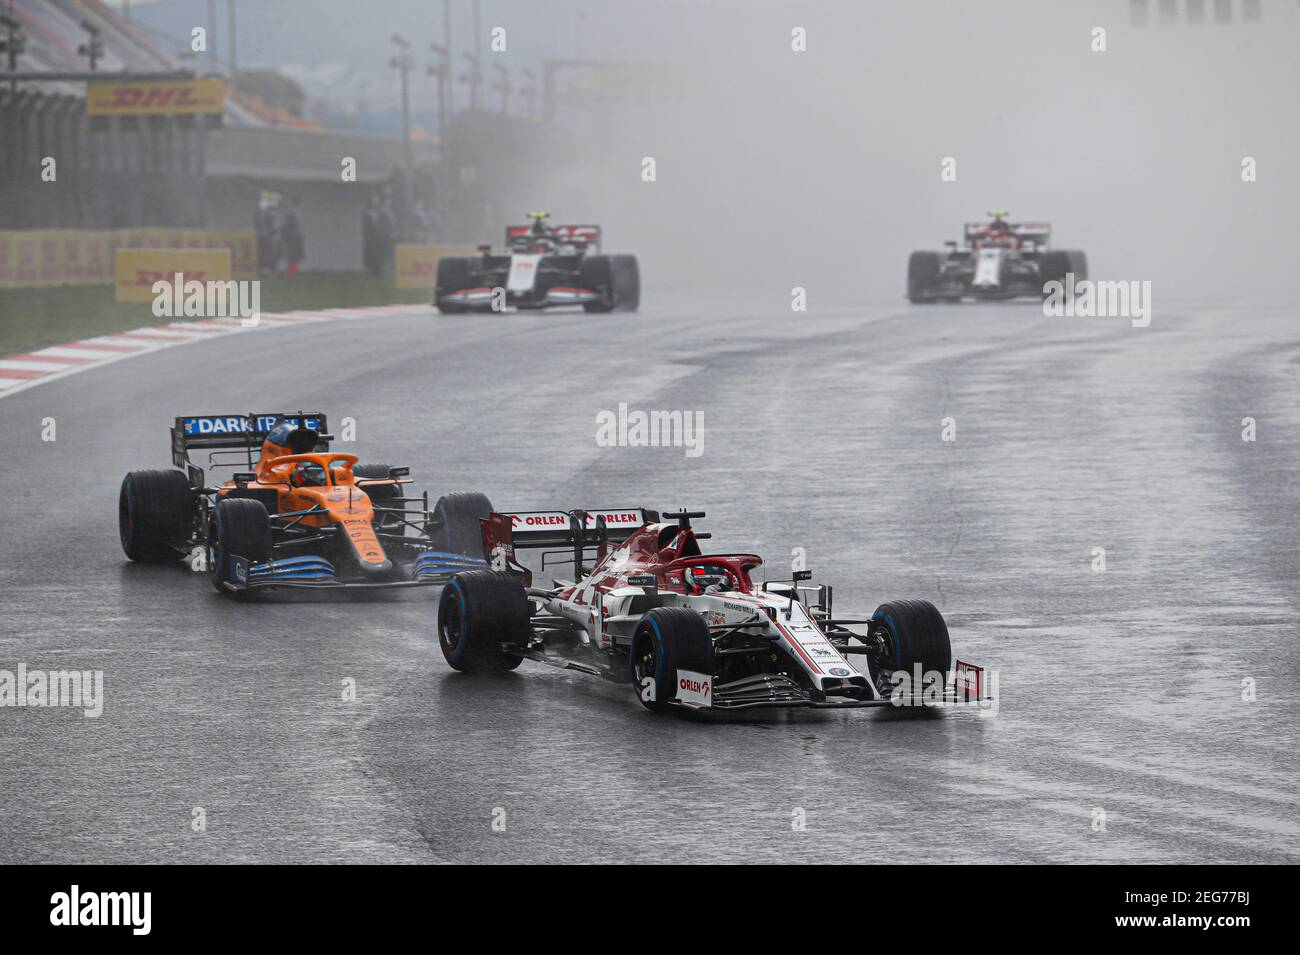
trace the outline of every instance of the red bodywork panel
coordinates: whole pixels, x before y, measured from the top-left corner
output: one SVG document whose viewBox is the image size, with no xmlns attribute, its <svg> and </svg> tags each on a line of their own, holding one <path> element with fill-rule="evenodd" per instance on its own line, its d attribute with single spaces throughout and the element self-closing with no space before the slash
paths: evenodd
<svg viewBox="0 0 1300 955">
<path fill-rule="evenodd" d="M 685 575 L 686 569 L 703 567 L 728 575 L 735 591 L 748 592 L 754 587 L 749 573 L 763 563 L 761 557 L 749 553 L 703 554 L 694 531 L 672 523 L 651 523 L 643 526 L 621 543 L 605 543 L 599 546 L 596 565 L 586 577 L 556 595 L 561 599 L 582 603 L 590 602 L 589 591 L 605 592 L 626 585 L 630 577 L 654 575 L 659 590 L 686 593 L 690 590 Z M 490 558 L 499 556 L 514 564 L 515 553 L 511 521 L 508 515 L 495 514 L 482 522 L 485 550 Z"/>
</svg>

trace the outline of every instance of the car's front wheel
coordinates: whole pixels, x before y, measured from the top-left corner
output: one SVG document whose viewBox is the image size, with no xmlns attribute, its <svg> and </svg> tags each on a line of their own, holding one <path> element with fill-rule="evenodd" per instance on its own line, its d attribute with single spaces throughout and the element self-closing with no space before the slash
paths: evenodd
<svg viewBox="0 0 1300 955">
<path fill-rule="evenodd" d="M 914 305 L 934 302 L 934 288 L 938 281 L 941 263 L 939 254 L 932 251 L 914 251 L 909 258 L 907 280 L 907 297 Z"/>
<path fill-rule="evenodd" d="M 209 555 L 211 580 L 218 592 L 227 593 L 224 583 L 233 576 L 238 583 L 247 583 L 246 579 L 238 580 L 239 568 L 245 573 L 252 565 L 268 562 L 272 555 L 272 534 L 269 514 L 262 501 L 246 498 L 227 498 L 219 501 L 214 509 L 209 534 Z M 235 562 L 233 558 L 240 558 L 244 563 Z"/>
<path fill-rule="evenodd" d="M 951 665 L 950 638 L 946 624 L 939 610 L 930 602 L 922 600 L 896 600 L 880 605 L 873 614 L 873 628 L 883 639 L 872 661 L 887 678 L 898 671 L 907 674 L 907 686 L 912 692 L 907 695 L 919 698 L 925 686 L 912 686 L 918 664 L 924 681 L 938 679 L 941 690 Z"/>
<path fill-rule="evenodd" d="M 668 709 L 678 694 L 682 670 L 705 676 L 711 683 L 714 672 L 714 661 L 712 636 L 702 617 L 694 611 L 679 607 L 660 607 L 652 610 L 643 617 L 635 632 L 629 654 L 629 674 L 633 690 L 642 704 L 649 709 L 660 712 Z"/>
<path fill-rule="evenodd" d="M 443 256 L 438 261 L 434 304 L 443 314 L 460 314 L 468 311 L 465 305 L 446 301 L 444 297 L 450 293 L 463 291 L 471 286 L 471 276 L 470 261 L 467 257 L 453 256 Z"/>
</svg>

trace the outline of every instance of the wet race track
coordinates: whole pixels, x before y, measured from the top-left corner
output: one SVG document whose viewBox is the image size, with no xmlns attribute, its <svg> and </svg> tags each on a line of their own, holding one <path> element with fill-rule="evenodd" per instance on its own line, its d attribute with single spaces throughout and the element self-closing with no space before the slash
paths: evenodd
<svg viewBox="0 0 1300 955">
<path fill-rule="evenodd" d="M 1300 423 L 1295 315 L 1277 308 L 1165 305 L 1145 330 L 1120 319 L 1048 319 L 1034 304 L 909 307 L 892 304 L 796 316 L 735 307 L 651 306 L 635 317 L 574 314 L 391 318 L 255 331 L 145 355 L 26 390 L 0 400 L 3 487 L 0 668 L 102 669 L 106 683 L 102 717 L 54 709 L 0 709 L 0 860 L 7 862 L 1005 861 L 1038 862 L 1300 861 L 1297 671 Z M 243 603 L 220 598 L 198 572 L 127 564 L 117 541 L 116 494 L 126 470 L 167 466 L 172 416 L 302 408 L 355 418 L 361 460 L 411 465 L 418 489 L 485 491 L 499 509 L 641 506 L 706 509 L 715 548 L 763 553 L 770 578 L 787 577 L 798 547 L 818 581 L 835 585 L 837 611 L 858 615 L 893 597 L 926 597 L 948 617 L 955 655 L 997 671 L 997 714 L 966 708 L 919 719 L 876 710 L 692 721 L 646 713 L 626 687 L 527 663 L 504 680 L 454 674 L 436 647 L 436 588 L 363 599 L 279 598 Z M 703 449 L 598 447 L 596 415 L 628 408 L 703 412 Z M 47 417 L 57 420 L 57 441 L 40 440 Z M 1244 417 L 1256 419 L 1257 440 L 1242 441 Z M 204 808 L 206 832 L 191 830 L 194 808 Z M 956 441 L 942 441 L 943 418 L 953 418 Z"/>
</svg>

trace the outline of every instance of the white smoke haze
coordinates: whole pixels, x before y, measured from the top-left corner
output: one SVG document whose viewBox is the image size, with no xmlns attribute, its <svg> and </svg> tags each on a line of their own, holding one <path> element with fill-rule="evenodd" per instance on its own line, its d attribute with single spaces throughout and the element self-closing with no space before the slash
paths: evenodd
<svg viewBox="0 0 1300 955">
<path fill-rule="evenodd" d="M 654 296 L 719 292 L 787 298 L 793 285 L 808 287 L 810 304 L 901 300 L 908 252 L 959 237 L 962 223 L 995 208 L 1053 224 L 1055 245 L 1087 252 L 1094 278 L 1152 281 L 1158 300 L 1276 298 L 1290 294 L 1300 194 L 1296 181 L 1300 132 L 1293 92 L 1300 87 L 1300 2 L 1261 0 L 1259 22 L 1243 22 L 1247 0 L 1231 0 L 1232 23 L 1215 23 L 1216 0 L 1204 0 L 1204 23 L 1160 23 L 1161 0 L 1148 0 L 1148 25 L 1131 25 L 1129 0 L 524 0 L 477 0 L 481 35 L 475 40 L 470 0 L 452 0 L 452 28 L 458 72 L 477 41 L 489 79 L 496 64 L 540 74 L 543 61 L 577 58 L 651 67 L 643 95 L 610 114 L 587 116 L 589 129 L 538 158 L 517 194 L 500 197 L 491 234 L 451 237 L 464 243 L 501 242 L 501 227 L 533 207 L 551 210 L 555 220 L 603 223 L 609 249 L 641 255 L 648 303 Z M 376 110 L 396 110 L 396 76 L 387 63 L 394 31 L 412 38 L 423 70 L 428 42 L 442 37 L 442 3 L 428 0 L 319 0 L 305 20 L 302 0 L 260 0 L 241 9 L 261 27 L 240 40 L 241 62 L 307 76 L 359 70 L 378 84 L 365 101 Z M 174 35 L 207 18 L 202 0 L 161 0 L 136 11 L 173 10 L 165 25 Z M 419 73 L 412 92 L 416 109 L 431 109 L 434 86 Z M 487 51 L 487 33 L 498 25 L 509 33 L 508 53 Z M 1258 182 L 1241 182 L 1241 161 L 1248 155 L 1258 162 Z M 957 181 L 940 182 L 940 162 L 949 155 L 957 161 Z M 657 182 L 640 181 L 643 156 L 655 157 Z M 807 53 L 790 50 L 794 27 L 807 30 Z M 1107 52 L 1092 52 L 1092 30 L 1106 29 Z M 485 106 L 497 109 L 497 94 L 484 92 Z M 1172 5 L 1185 20 L 1189 0 Z"/>
<path fill-rule="evenodd" d="M 1040 0 L 986 0 L 976 4 L 913 0 L 905 3 L 604 3 L 592 23 L 600 58 L 659 64 L 645 103 L 622 113 L 593 149 L 576 143 L 567 164 L 548 172 L 545 201 L 560 219 L 604 222 L 611 247 L 641 254 L 648 295 L 665 288 L 744 292 L 788 297 L 792 285 L 808 286 L 811 304 L 900 299 L 908 252 L 960 237 L 961 224 L 995 208 L 1054 225 L 1054 245 L 1087 251 L 1094 277 L 1152 281 L 1158 298 L 1270 299 L 1289 292 L 1300 201 L 1296 173 L 1299 9 L 1287 2 L 1263 3 L 1263 22 L 1214 25 L 1212 3 L 1203 24 L 1158 25 L 1154 1 L 1148 27 L 1130 26 L 1128 2 L 1065 3 Z M 1243 183 L 1240 164 L 1247 155 L 1258 160 L 1259 181 Z M 947 155 L 957 159 L 957 182 L 940 182 L 940 163 Z M 640 182 L 641 156 L 656 158 L 658 181 Z M 806 28 L 808 52 L 791 52 L 791 29 Z M 1093 27 L 1106 28 L 1107 52 L 1091 51 Z"/>
</svg>

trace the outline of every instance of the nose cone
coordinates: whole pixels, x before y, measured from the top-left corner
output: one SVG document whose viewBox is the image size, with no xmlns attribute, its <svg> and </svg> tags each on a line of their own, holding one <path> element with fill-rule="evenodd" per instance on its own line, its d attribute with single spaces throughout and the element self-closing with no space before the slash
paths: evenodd
<svg viewBox="0 0 1300 955">
<path fill-rule="evenodd" d="M 375 560 L 373 557 L 363 553 L 362 558 L 359 562 L 362 569 L 366 572 L 373 575 L 381 575 L 386 574 L 392 570 L 393 566 L 391 560 L 381 554 L 379 555 L 379 559 Z"/>
</svg>

